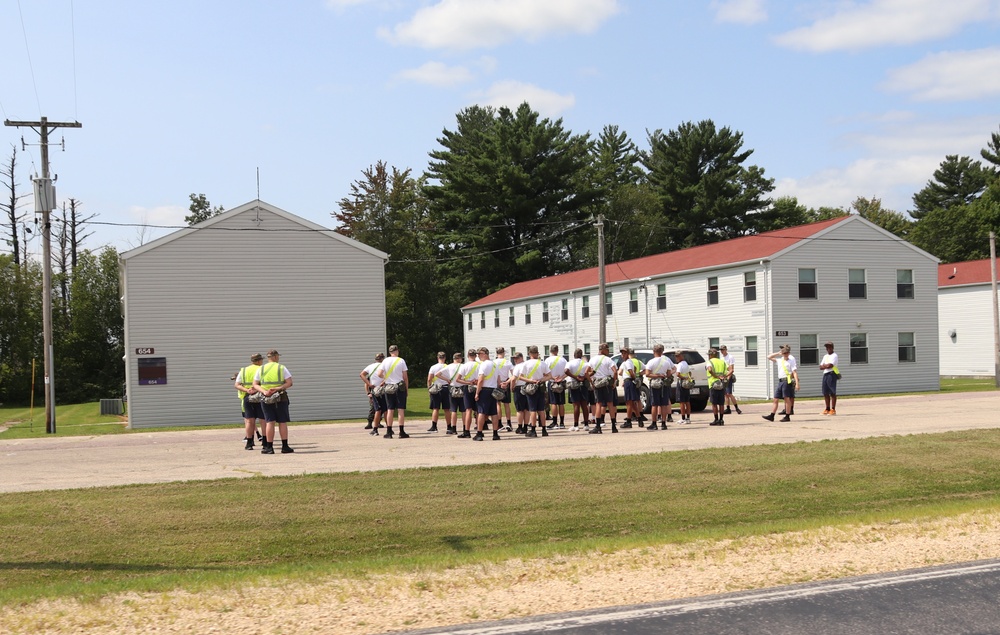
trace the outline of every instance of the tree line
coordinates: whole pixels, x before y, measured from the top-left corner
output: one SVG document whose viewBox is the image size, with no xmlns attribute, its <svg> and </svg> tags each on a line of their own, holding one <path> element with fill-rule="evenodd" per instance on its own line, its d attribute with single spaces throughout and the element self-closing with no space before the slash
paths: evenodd
<svg viewBox="0 0 1000 635">
<path fill-rule="evenodd" d="M 858 196 L 849 207 L 806 207 L 793 197 L 771 197 L 775 181 L 751 161 L 753 150 L 745 147 L 742 133 L 709 120 L 685 122 L 670 131 L 648 130 L 642 148 L 615 125 L 605 126 L 598 135 L 571 133 L 560 120 L 543 118 L 526 103 L 516 109 L 473 106 L 458 112 L 455 127 L 443 131 L 421 175 L 380 162 L 362 171 L 332 214 L 339 232 L 391 254 L 386 268 L 388 336 L 413 358 L 430 364 L 436 350 L 460 351 L 463 343 L 460 307 L 508 285 L 597 265 L 597 236 L 593 220 L 601 215 L 605 224 L 605 259 L 611 263 L 856 213 L 947 262 L 988 257 L 988 231 L 1000 229 L 1000 133 L 993 133 L 981 153 L 982 161 L 949 154 L 923 189 L 913 195 L 914 208 L 907 213 L 885 208 L 879 198 Z"/>
<path fill-rule="evenodd" d="M 751 161 L 754 150 L 745 147 L 742 133 L 709 120 L 682 123 L 672 130 L 647 130 L 642 147 L 613 124 L 595 134 L 574 134 L 558 119 L 543 118 L 526 103 L 515 109 L 472 106 L 457 113 L 455 125 L 442 131 L 422 173 L 380 162 L 363 170 L 331 213 L 338 232 L 390 254 L 386 269 L 386 307 L 389 339 L 417 363 L 433 361 L 436 350 L 460 351 L 463 343 L 460 307 L 511 284 L 597 265 L 596 217 L 604 217 L 607 263 L 611 263 L 856 213 L 948 262 L 988 257 L 988 232 L 1000 230 L 1000 132 L 992 134 L 979 158 L 947 155 L 925 186 L 913 196 L 913 208 L 906 213 L 884 208 L 879 198 L 857 197 L 850 207 L 805 207 L 793 197 L 771 197 L 775 181 Z M 70 199 L 70 205 L 53 214 L 55 249 L 54 331 L 57 399 L 77 402 L 119 393 L 123 379 L 123 325 L 118 287 L 118 253 L 109 247 L 96 252 L 81 248 L 87 218 L 80 213 L 80 202 Z M 41 359 L 41 266 L 25 256 L 29 229 L 16 187 L 16 147 L 1 170 L 4 239 L 11 251 L 0 256 L 0 401 L 27 401 L 31 359 Z M 221 213 L 203 194 L 191 194 L 187 223 L 193 225 Z"/>
</svg>

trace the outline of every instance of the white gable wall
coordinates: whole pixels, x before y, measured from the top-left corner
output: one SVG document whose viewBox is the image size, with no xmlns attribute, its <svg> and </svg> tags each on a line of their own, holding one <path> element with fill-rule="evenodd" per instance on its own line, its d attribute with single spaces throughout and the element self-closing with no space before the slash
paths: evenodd
<svg viewBox="0 0 1000 635">
<path fill-rule="evenodd" d="M 356 245 L 307 228 L 264 207 L 260 213 L 262 231 L 257 231 L 256 211 L 241 212 L 211 225 L 211 229 L 198 229 L 123 259 L 128 402 L 130 427 L 184 426 L 241 422 L 240 407 L 231 376 L 249 363 L 250 354 L 276 348 L 293 375 L 290 410 L 293 421 L 362 417 L 367 413 L 367 402 L 359 387 L 358 372 L 385 343 L 383 259 Z M 167 358 L 167 385 L 138 385 L 138 348 L 154 348 L 153 356 Z"/>
<path fill-rule="evenodd" d="M 941 288 L 938 293 L 939 301 L 939 316 L 940 374 L 947 376 L 993 377 L 995 373 L 992 291 L 990 284 L 973 285 Z"/>
</svg>

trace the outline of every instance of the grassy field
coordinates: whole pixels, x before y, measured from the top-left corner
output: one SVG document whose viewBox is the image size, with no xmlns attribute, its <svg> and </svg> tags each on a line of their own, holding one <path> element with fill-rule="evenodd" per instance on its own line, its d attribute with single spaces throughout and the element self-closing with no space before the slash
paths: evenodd
<svg viewBox="0 0 1000 635">
<path fill-rule="evenodd" d="M 99 402 L 58 406 L 56 410 L 56 437 L 131 433 L 136 432 L 126 428 L 124 417 L 101 415 Z M 0 407 L 0 428 L 7 426 L 7 430 L 0 432 L 0 440 L 7 439 L 54 436 L 45 432 L 44 407 L 36 407 L 32 413 L 26 407 Z M 941 393 L 993 391 L 997 390 L 993 379 L 955 379 L 941 378 Z M 413 388 L 408 398 L 407 419 L 424 420 L 430 419 L 429 396 L 426 390 Z M 243 423 L 235 420 L 231 426 L 200 426 L 180 428 L 158 428 L 141 430 L 140 432 L 173 431 L 214 428 L 241 427 Z M 307 425 L 334 422 L 328 421 L 294 422 L 293 425 Z M 887 395 L 865 395 L 861 396 L 842 396 L 841 399 L 878 397 Z M 771 400 L 759 400 L 760 404 Z"/>
<path fill-rule="evenodd" d="M 326 573 L 361 577 L 378 571 L 440 569 L 459 564 L 650 545 L 707 538 L 730 538 L 831 525 L 949 515 L 970 509 L 1000 509 L 999 430 L 717 449 L 595 459 L 379 472 L 233 480 L 0 495 L 0 524 L 6 537 L 0 582 L 0 603 L 9 604 L 45 597 L 71 596 L 94 597 L 114 591 L 222 588 L 268 577 L 305 579 Z"/>
</svg>

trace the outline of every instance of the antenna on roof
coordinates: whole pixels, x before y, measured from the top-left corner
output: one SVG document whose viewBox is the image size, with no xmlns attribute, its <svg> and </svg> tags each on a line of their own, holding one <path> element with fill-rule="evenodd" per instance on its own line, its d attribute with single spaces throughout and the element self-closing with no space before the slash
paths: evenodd
<svg viewBox="0 0 1000 635">
<path fill-rule="evenodd" d="M 948 275 L 948 279 L 952 279 L 956 277 L 957 273 L 957 267 L 955 267 L 953 268 L 953 272 L 949 277 Z"/>
<path fill-rule="evenodd" d="M 257 194 L 257 198 L 258 204 L 260 200 L 260 186 L 259 169 L 259 165 L 256 169 Z M 260 226 L 261 220 L 259 212 L 260 212 L 260 208 L 259 204 L 255 208 L 255 222 L 258 227 Z"/>
</svg>

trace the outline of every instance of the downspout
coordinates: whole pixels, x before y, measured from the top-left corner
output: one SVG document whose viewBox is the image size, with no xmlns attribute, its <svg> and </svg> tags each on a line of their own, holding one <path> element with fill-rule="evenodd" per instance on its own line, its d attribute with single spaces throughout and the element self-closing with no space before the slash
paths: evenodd
<svg viewBox="0 0 1000 635">
<path fill-rule="evenodd" d="M 770 297 L 771 293 L 769 270 L 769 261 L 761 259 L 760 264 L 763 268 L 764 296 L 764 319 L 765 335 L 762 343 L 764 351 L 767 355 L 764 358 L 766 396 L 770 396 L 774 394 L 773 379 L 773 373 L 767 362 L 767 357 L 772 349 L 770 342 L 773 321 L 772 317 Z M 758 363 L 760 363 L 760 349 L 758 352 Z"/>
</svg>

